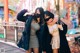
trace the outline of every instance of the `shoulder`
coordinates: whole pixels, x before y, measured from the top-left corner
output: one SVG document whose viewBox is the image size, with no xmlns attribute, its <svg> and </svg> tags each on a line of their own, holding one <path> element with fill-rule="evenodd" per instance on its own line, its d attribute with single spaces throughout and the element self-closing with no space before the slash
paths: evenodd
<svg viewBox="0 0 80 53">
<path fill-rule="evenodd" d="M 28 22 L 32 22 L 34 16 L 33 15 L 29 15 L 27 20 L 25 21 Z"/>
<path fill-rule="evenodd" d="M 53 27 L 57 27 L 58 25 L 59 24 L 54 24 Z"/>
<path fill-rule="evenodd" d="M 34 16 L 30 15 L 28 16 L 28 20 L 32 19 Z"/>
</svg>

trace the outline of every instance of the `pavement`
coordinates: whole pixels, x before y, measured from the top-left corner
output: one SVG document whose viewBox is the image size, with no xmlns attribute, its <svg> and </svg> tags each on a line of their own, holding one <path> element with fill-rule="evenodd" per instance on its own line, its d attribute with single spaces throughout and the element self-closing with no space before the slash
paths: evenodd
<svg viewBox="0 0 80 53">
<path fill-rule="evenodd" d="M 4 43 L 6 42 L 1 42 L 0 40 L 0 53 L 25 53 L 25 50 L 21 49 L 16 46 L 14 46 L 8 42 Z M 15 45 L 14 42 L 13 44 Z"/>
<path fill-rule="evenodd" d="M 15 34 L 14 31 L 15 31 L 13 27 L 10 28 L 12 29 L 7 29 L 7 41 L 4 41 L 4 38 L 0 38 L 0 53 L 25 53 L 25 50 L 21 49 L 23 48 L 18 48 L 16 44 L 14 39 L 15 37 L 14 38 Z M 21 33 L 23 30 L 21 27 L 18 31 L 18 36 L 19 40 L 22 34 Z M 4 33 L 4 29 L 3 31 L 4 28 L 0 28 L 0 34 L 3 34 Z"/>
</svg>

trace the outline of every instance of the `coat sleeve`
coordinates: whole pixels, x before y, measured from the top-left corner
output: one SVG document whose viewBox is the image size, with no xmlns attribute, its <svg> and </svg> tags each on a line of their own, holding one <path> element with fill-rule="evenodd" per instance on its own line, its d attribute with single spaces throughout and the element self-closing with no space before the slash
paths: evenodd
<svg viewBox="0 0 80 53">
<path fill-rule="evenodd" d="M 26 16 L 22 16 L 28 11 L 25 9 L 21 10 L 17 15 L 17 20 L 24 22 L 26 22 L 26 21 L 28 17 L 28 15 Z"/>
<path fill-rule="evenodd" d="M 68 29 L 66 24 L 65 24 L 61 26 L 63 26 L 64 35 L 65 34 L 66 34 Z"/>
<path fill-rule="evenodd" d="M 44 24 L 42 27 L 42 34 L 41 32 L 42 36 L 42 50 L 45 51 L 46 51 L 46 34 L 45 29 L 46 31 L 45 26 Z"/>
</svg>

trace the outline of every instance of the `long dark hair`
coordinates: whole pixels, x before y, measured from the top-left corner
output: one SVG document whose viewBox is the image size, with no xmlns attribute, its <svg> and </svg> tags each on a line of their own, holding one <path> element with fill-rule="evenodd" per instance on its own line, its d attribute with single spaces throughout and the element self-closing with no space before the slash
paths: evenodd
<svg viewBox="0 0 80 53">
<path fill-rule="evenodd" d="M 38 9 L 40 12 L 40 24 L 39 22 L 40 25 L 44 23 L 44 9 L 42 7 L 38 7 L 37 9 L 36 7 L 35 13 L 35 15 Z M 37 18 L 36 19 L 37 21 Z"/>
</svg>

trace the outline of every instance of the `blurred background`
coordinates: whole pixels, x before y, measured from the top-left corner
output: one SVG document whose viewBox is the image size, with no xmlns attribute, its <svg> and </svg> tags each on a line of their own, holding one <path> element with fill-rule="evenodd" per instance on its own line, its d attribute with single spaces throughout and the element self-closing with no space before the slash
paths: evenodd
<svg viewBox="0 0 80 53">
<path fill-rule="evenodd" d="M 37 7 L 43 7 L 45 11 L 46 10 L 47 10 L 53 13 L 54 13 L 54 14 L 59 16 L 59 18 L 63 18 L 67 21 L 63 21 L 68 25 L 68 31 L 66 37 L 67 35 L 67 41 L 68 39 L 71 48 L 75 47 L 73 45 L 72 47 L 73 43 L 74 41 L 75 43 L 75 37 L 80 36 L 80 0 L 0 0 L 0 41 L 4 41 L 5 43 L 8 42 L 13 43 L 17 43 L 20 38 L 22 34 L 22 32 L 24 29 L 24 24 L 26 23 L 21 22 L 16 19 L 17 15 L 21 10 L 26 9 L 30 12 L 34 12 Z M 77 51 L 78 53 L 80 50 L 80 48 L 77 47 L 76 47 L 77 48 L 78 48 Z M 76 50 L 74 50 L 75 48 L 73 49 L 71 49 L 71 51 L 73 51 L 75 53 L 74 51 Z"/>
</svg>

